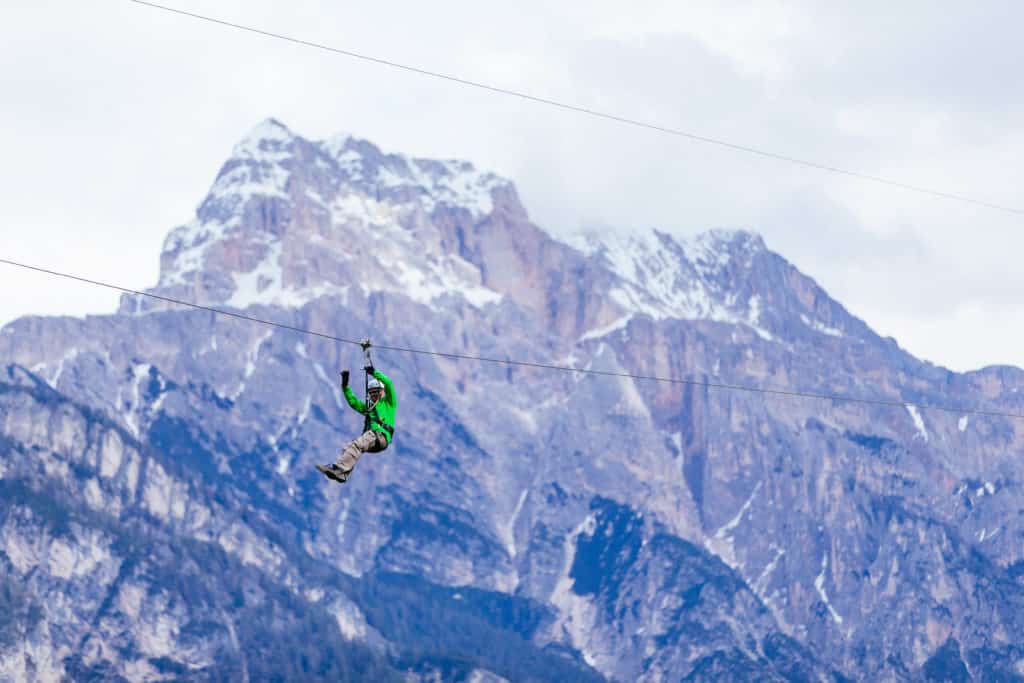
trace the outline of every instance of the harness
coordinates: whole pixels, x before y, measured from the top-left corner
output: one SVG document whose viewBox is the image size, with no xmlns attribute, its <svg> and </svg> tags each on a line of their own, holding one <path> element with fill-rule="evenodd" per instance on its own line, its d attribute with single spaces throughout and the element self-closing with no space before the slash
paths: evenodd
<svg viewBox="0 0 1024 683">
<path fill-rule="evenodd" d="M 392 439 L 395 431 L 393 427 L 383 422 L 376 412 L 376 407 L 370 408 L 368 403 L 367 406 L 367 412 L 365 413 L 364 426 L 364 431 L 369 431 L 372 426 L 378 426 L 384 430 Z"/>
</svg>

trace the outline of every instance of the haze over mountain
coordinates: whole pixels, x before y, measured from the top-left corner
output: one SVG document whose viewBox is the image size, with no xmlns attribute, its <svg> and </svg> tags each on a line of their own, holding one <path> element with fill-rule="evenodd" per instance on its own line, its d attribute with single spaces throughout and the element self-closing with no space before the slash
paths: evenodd
<svg viewBox="0 0 1024 683">
<path fill-rule="evenodd" d="M 1015 419 L 954 411 L 1024 412 L 1024 372 L 1003 366 L 960 375 L 917 360 L 869 328 L 751 232 L 712 231 L 687 241 L 659 231 L 626 238 L 592 233 L 564 243 L 531 222 L 512 182 L 463 162 L 392 155 L 352 135 L 314 142 L 269 119 L 240 140 L 190 222 L 169 232 L 153 292 L 355 340 L 369 335 L 379 344 L 627 373 L 939 405 L 939 410 L 789 397 L 380 351 L 375 360 L 397 383 L 399 403 L 395 445 L 384 454 L 366 455 L 344 488 L 323 480 L 312 464 L 331 461 L 362 424 L 341 398 L 336 370 L 361 365 L 358 347 L 129 295 L 113 316 L 22 318 L 0 330 L 0 566 L 0 676 L 24 679 L 88 678 L 361 678 L 369 680 L 829 680 L 1012 679 L 1024 677 L 1021 432 Z"/>
</svg>

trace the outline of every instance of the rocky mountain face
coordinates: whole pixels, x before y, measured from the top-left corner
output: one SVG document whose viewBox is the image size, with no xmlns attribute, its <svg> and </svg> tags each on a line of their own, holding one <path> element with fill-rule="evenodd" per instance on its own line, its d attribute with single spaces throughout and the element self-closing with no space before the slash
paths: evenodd
<svg viewBox="0 0 1024 683">
<path fill-rule="evenodd" d="M 327 679 L 388 681 L 1013 680 L 1024 678 L 1024 501 L 1021 421 L 965 410 L 1024 413 L 1024 371 L 1006 367 L 959 375 L 919 361 L 868 328 L 751 232 L 712 232 L 685 241 L 657 231 L 625 238 L 593 234 L 562 242 L 531 223 L 511 182 L 463 163 L 387 154 L 360 138 L 309 141 L 270 119 L 239 142 L 192 221 L 167 236 L 155 293 L 351 340 L 369 336 L 381 345 L 687 380 L 669 383 L 378 349 L 376 364 L 394 379 L 399 397 L 396 441 L 386 453 L 366 455 L 344 487 L 323 480 L 312 465 L 331 461 L 362 425 L 340 394 L 336 371 L 362 365 L 358 346 L 130 295 L 113 316 L 19 319 L 0 332 L 0 679 Z M 805 398 L 715 387 L 723 383 L 943 406 L 944 410 Z"/>
</svg>

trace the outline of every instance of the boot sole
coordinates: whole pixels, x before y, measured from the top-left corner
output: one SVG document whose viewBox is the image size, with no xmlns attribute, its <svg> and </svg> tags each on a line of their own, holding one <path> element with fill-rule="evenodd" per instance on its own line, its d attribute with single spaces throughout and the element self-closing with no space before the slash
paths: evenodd
<svg viewBox="0 0 1024 683">
<path fill-rule="evenodd" d="M 320 472 L 326 477 L 338 483 L 345 483 L 346 479 L 343 479 L 336 476 L 330 467 L 317 464 L 315 467 Z"/>
</svg>

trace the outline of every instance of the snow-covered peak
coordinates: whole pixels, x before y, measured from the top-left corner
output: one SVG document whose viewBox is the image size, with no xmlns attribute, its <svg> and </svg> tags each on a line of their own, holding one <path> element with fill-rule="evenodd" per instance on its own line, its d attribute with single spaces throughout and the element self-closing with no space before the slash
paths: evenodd
<svg viewBox="0 0 1024 683">
<path fill-rule="evenodd" d="M 751 256 L 766 248 L 760 235 L 746 231 L 711 230 L 689 238 L 679 238 L 653 228 L 647 231 L 628 233 L 610 232 L 606 233 L 586 232 L 571 240 L 572 244 L 585 253 L 600 259 L 619 276 L 628 281 L 639 284 L 672 286 L 679 275 L 698 275 L 702 278 L 714 277 L 733 261 L 739 259 L 748 263 Z M 668 296 L 670 292 L 662 290 L 651 293 Z"/>
<path fill-rule="evenodd" d="M 494 173 L 477 169 L 473 164 L 462 160 L 439 160 L 409 157 L 401 154 L 384 153 L 372 143 L 347 134 L 341 134 L 322 141 L 319 146 L 336 163 L 351 182 L 375 187 L 377 191 L 390 192 L 397 198 L 420 203 L 428 213 L 440 205 L 466 209 L 476 216 L 485 216 L 494 209 L 492 191 L 502 188 L 511 188 L 513 182 Z"/>
<path fill-rule="evenodd" d="M 321 149 L 330 157 L 336 160 L 344 158 L 367 156 L 373 157 L 381 156 L 385 153 L 375 144 L 348 131 L 339 131 L 334 134 L 317 142 Z"/>
<path fill-rule="evenodd" d="M 445 248 L 451 241 L 442 231 L 451 229 L 451 215 L 437 215 L 437 211 L 456 211 L 456 221 L 478 220 L 494 210 L 494 189 L 507 188 L 514 194 L 511 182 L 464 161 L 423 159 L 385 153 L 372 143 L 345 133 L 317 142 L 299 136 L 275 119 L 266 119 L 249 132 L 234 148 L 192 221 L 172 231 L 164 243 L 159 288 L 199 289 L 207 301 L 243 308 L 256 304 L 296 307 L 324 295 L 348 296 L 351 282 L 374 282 L 374 290 L 392 290 L 429 305 L 451 294 L 479 307 L 502 299 L 500 294 L 482 285 L 482 270 Z M 376 258 L 383 276 L 364 277 Z M 359 243 L 371 254 L 357 259 Z"/>
<path fill-rule="evenodd" d="M 233 148 L 232 156 L 236 158 L 258 158 L 268 154 L 280 154 L 295 140 L 296 136 L 286 125 L 273 118 L 267 118 L 259 123 L 244 136 Z"/>
<path fill-rule="evenodd" d="M 713 230 L 684 240 L 657 230 L 629 234 L 588 232 L 572 240 L 573 245 L 599 261 L 618 278 L 618 284 L 610 291 L 610 297 L 628 312 L 644 314 L 653 318 L 706 319 L 747 325 L 766 338 L 772 337 L 760 324 L 761 300 L 756 294 L 742 300 L 724 271 L 733 263 L 748 267 L 753 256 L 766 248 L 760 236 L 746 231 Z"/>
<path fill-rule="evenodd" d="M 212 198 L 260 195 L 287 198 L 287 184 L 293 168 L 297 142 L 302 140 L 316 156 L 316 164 L 323 170 L 329 169 L 339 175 L 335 184 L 340 192 L 383 198 L 394 204 L 416 204 L 429 214 L 439 207 L 463 209 L 478 217 L 486 216 L 494 210 L 493 191 L 513 188 L 511 181 L 491 172 L 478 169 L 468 161 L 426 159 L 385 152 L 372 143 L 348 133 L 340 133 L 320 141 L 304 140 L 275 118 L 268 118 L 257 125 L 234 146 L 231 158 L 225 165 L 211 190 Z"/>
<path fill-rule="evenodd" d="M 257 125 L 234 146 L 231 156 L 221 169 L 208 195 L 198 210 L 198 220 L 203 223 L 215 222 L 226 223 L 239 213 L 250 197 L 276 197 L 287 200 L 287 186 L 292 167 L 295 143 L 299 138 L 282 123 L 270 117 Z"/>
<path fill-rule="evenodd" d="M 699 234 L 688 240 L 681 240 L 677 242 L 696 269 L 703 273 L 713 273 L 719 271 L 734 259 L 742 259 L 747 262 L 751 256 L 767 249 L 760 235 L 749 231 L 737 230 L 714 229 Z M 659 233 L 665 239 L 673 241 L 670 236 Z"/>
<path fill-rule="evenodd" d="M 513 184 L 508 180 L 490 172 L 478 170 L 469 162 L 454 160 L 437 161 L 426 159 L 409 159 L 406 165 L 406 173 L 384 179 L 397 185 L 420 185 L 429 188 L 431 197 L 437 202 L 465 208 L 477 215 L 487 215 L 493 211 L 493 190 L 509 187 Z"/>
</svg>

